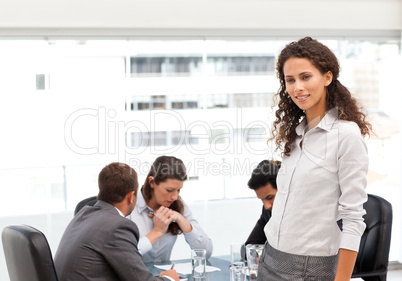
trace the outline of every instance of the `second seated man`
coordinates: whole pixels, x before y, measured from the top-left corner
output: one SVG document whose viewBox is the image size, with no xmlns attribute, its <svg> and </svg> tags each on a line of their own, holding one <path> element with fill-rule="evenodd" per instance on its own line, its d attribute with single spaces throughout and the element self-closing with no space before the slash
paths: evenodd
<svg viewBox="0 0 402 281">
<path fill-rule="evenodd" d="M 263 203 L 262 212 L 260 217 L 244 245 L 253 244 L 264 244 L 266 241 L 266 237 L 264 232 L 264 228 L 266 224 L 269 220 L 271 216 L 271 212 L 274 201 L 277 191 L 277 186 L 276 181 L 277 175 L 281 165 L 281 161 L 267 160 L 262 160 L 258 165 L 253 171 L 250 179 L 248 182 L 248 187 L 255 191 L 256 195 Z"/>
<path fill-rule="evenodd" d="M 281 161 L 267 160 L 262 160 L 258 165 L 253 171 L 251 177 L 248 182 L 248 187 L 255 191 L 257 198 L 261 199 L 263 204 L 262 211 L 260 217 L 255 226 L 251 232 L 244 245 L 242 245 L 241 252 L 243 259 L 246 259 L 246 251 L 245 246 L 249 244 L 265 244 L 266 240 L 267 240 L 264 232 L 264 228 L 271 216 L 272 208 L 277 191 L 277 186 L 276 181 L 277 175 L 281 165 Z"/>
</svg>

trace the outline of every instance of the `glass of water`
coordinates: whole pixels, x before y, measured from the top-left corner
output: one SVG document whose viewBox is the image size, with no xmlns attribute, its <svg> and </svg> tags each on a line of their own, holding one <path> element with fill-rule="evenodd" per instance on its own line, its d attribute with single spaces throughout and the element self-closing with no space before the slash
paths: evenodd
<svg viewBox="0 0 402 281">
<path fill-rule="evenodd" d="M 241 255 L 241 250 L 242 244 L 238 243 L 234 243 L 230 245 L 231 260 L 231 264 L 235 263 L 236 262 L 243 262 L 243 259 Z"/>
<path fill-rule="evenodd" d="M 230 281 L 245 281 L 246 279 L 246 268 L 244 262 L 234 262 L 236 263 L 232 263 L 230 267 Z"/>
<path fill-rule="evenodd" d="M 263 249 L 264 249 L 264 245 L 260 244 L 248 244 L 250 245 L 246 245 L 246 249 L 247 261 L 249 269 L 250 279 L 254 280 L 257 279 L 258 267 L 259 261 L 261 257 Z"/>
<path fill-rule="evenodd" d="M 206 266 L 206 250 L 204 249 L 192 249 L 191 252 L 192 273 L 192 277 L 197 280 L 198 279 L 200 279 L 205 278 Z"/>
</svg>

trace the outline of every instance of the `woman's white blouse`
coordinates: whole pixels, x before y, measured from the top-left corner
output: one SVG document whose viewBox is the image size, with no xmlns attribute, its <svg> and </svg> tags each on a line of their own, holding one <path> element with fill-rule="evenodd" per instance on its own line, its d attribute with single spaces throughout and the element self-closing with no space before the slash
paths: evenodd
<svg viewBox="0 0 402 281">
<path fill-rule="evenodd" d="M 153 218 L 148 217 L 148 213 L 149 208 L 146 203 L 140 190 L 138 192 L 138 196 L 136 206 L 129 217 L 138 227 L 140 235 L 140 239 L 138 245 L 138 251 L 142 254 L 144 262 L 154 262 L 169 261 L 174 244 L 177 238 L 177 235 L 173 235 L 169 233 L 165 233 L 161 238 L 152 245 L 148 238 L 145 236 L 154 229 Z M 192 249 L 199 248 L 206 249 L 206 254 L 208 259 L 212 254 L 213 247 L 212 245 L 212 241 L 201 228 L 199 224 L 193 216 L 188 206 L 184 202 L 184 208 L 183 215 L 192 226 L 192 231 L 188 233 L 183 233 L 186 241 Z"/>
<path fill-rule="evenodd" d="M 298 136 L 293 146 L 289 157 L 284 157 L 277 178 L 278 191 L 273 206 L 272 217 L 264 228 L 269 244 L 278 250 L 293 254 L 319 256 L 327 256 L 337 254 L 340 248 L 358 251 L 361 237 L 365 228 L 363 203 L 367 201 L 367 195 L 365 191 L 367 182 L 368 160 L 367 148 L 356 123 L 337 119 L 337 113 L 329 112 L 315 128 L 305 132 L 306 120 L 302 121 L 296 129 Z M 336 223 L 339 219 L 343 219 L 343 231 L 341 231 Z M 302 149 L 299 145 L 302 140 Z"/>
</svg>

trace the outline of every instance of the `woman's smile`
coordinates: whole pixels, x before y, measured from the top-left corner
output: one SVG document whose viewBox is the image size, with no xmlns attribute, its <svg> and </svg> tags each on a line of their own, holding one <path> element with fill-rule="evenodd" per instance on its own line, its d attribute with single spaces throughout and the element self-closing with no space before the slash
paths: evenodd
<svg viewBox="0 0 402 281">
<path fill-rule="evenodd" d="M 307 98 L 311 95 L 305 95 L 301 96 L 296 96 L 296 98 L 299 102 L 303 102 L 307 100 Z"/>
</svg>

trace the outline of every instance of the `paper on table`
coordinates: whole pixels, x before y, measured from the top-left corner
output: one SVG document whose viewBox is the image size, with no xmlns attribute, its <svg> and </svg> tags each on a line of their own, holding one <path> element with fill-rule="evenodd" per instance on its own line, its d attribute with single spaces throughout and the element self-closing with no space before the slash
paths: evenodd
<svg viewBox="0 0 402 281">
<path fill-rule="evenodd" d="M 187 262 L 189 263 L 175 263 L 175 264 L 174 268 L 178 274 L 187 275 L 192 273 L 192 267 L 191 262 Z M 220 271 L 220 269 L 216 267 L 206 265 L 206 272 Z M 170 270 L 170 269 L 172 265 L 171 264 L 169 265 L 153 265 L 156 267 L 163 270 Z"/>
</svg>

